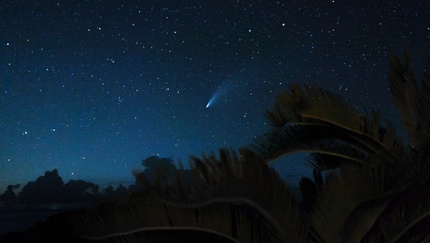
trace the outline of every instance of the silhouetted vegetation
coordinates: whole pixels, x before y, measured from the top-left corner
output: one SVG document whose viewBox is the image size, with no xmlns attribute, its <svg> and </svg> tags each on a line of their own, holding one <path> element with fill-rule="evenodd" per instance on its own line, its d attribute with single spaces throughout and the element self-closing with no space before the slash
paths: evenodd
<svg viewBox="0 0 430 243">
<path fill-rule="evenodd" d="M 267 117 L 272 126 L 270 131 L 255 140 L 252 146 L 243 148 L 236 152 L 221 148 L 218 157 L 214 154 L 205 155 L 201 158 L 191 157 L 190 163 L 191 170 L 175 169 L 170 159 L 148 158 L 143 164 L 150 169 L 147 173 L 134 172 L 141 191 L 130 196 L 126 204 L 104 203 L 93 210 L 83 210 L 50 218 L 47 222 L 29 229 L 25 237 L 42 241 L 60 241 L 66 239 L 85 241 L 101 241 L 156 242 L 161 239 L 167 242 L 181 242 L 181 235 L 202 235 L 209 238 L 216 235 L 218 241 L 229 242 L 430 242 L 430 75 L 428 71 L 420 84 L 415 79 L 407 53 L 403 61 L 395 56 L 390 57 L 391 66 L 388 75 L 393 99 L 398 108 L 408 136 L 408 144 L 397 137 L 394 127 L 381 125 L 379 113 L 375 111 L 363 115 L 341 97 L 321 88 L 308 85 L 292 85 L 290 90 L 281 94 L 276 100 L 274 107 L 267 112 Z M 267 166 L 272 160 L 299 151 L 305 151 L 311 154 L 310 165 L 314 173 L 314 179 L 307 178 L 301 181 L 302 203 L 297 202 L 291 192 L 281 180 L 277 172 Z M 62 183 L 51 173 L 49 177 L 58 184 Z M 59 187 L 51 187 L 50 191 L 55 192 Z M 79 188 L 88 188 L 86 184 Z"/>
<path fill-rule="evenodd" d="M 172 158 L 161 158 L 158 156 L 153 155 L 147 158 L 142 161 L 142 165 L 143 165 L 145 169 L 144 172 L 143 172 L 148 179 L 153 180 L 158 174 L 164 175 L 167 177 L 172 177 L 176 171 L 176 167 L 173 162 Z"/>
<path fill-rule="evenodd" d="M 139 183 L 126 187 L 121 184 L 115 189 L 111 184 L 105 188 L 100 192 L 100 186 L 91 182 L 80 180 L 74 180 L 64 183 L 62 178 L 60 177 L 57 169 L 50 171 L 46 171 L 44 175 L 39 177 L 35 181 L 31 181 L 24 185 L 19 193 L 14 192 L 21 187 L 19 184 L 15 185 L 9 185 L 4 193 L 0 196 L 0 200 L 7 205 L 20 204 L 50 204 L 55 203 L 74 204 L 94 204 L 109 200 L 121 200 L 128 197 L 129 195 L 142 189 Z M 188 176 L 189 170 L 179 169 L 175 166 L 171 158 L 161 158 L 157 156 L 150 156 L 142 161 L 143 171 L 135 171 L 136 174 L 140 174 L 149 180 L 153 181 L 157 180 L 157 175 L 162 175 L 166 178 L 174 178 L 175 173 L 181 173 L 185 176 Z"/>
<path fill-rule="evenodd" d="M 139 182 L 139 179 L 143 179 L 148 183 L 153 183 L 157 181 L 162 180 L 167 183 L 171 184 L 175 182 L 174 180 L 175 176 L 179 175 L 187 181 L 187 183 L 192 183 L 192 178 L 190 170 L 184 169 L 182 167 L 178 168 L 174 165 L 172 158 L 161 158 L 158 156 L 150 156 L 142 161 L 142 165 L 144 166 L 144 170 L 142 172 L 137 170 L 132 173 L 136 176 L 135 188 L 141 190 L 146 188 L 142 188 L 143 183 Z"/>
<path fill-rule="evenodd" d="M 18 202 L 25 203 L 59 203 L 62 199 L 61 197 L 63 193 L 64 183 L 62 179 L 58 174 L 58 172 L 55 168 L 53 171 L 47 171 L 44 176 L 39 177 L 36 181 L 32 182 L 28 182 L 22 189 L 18 196 Z"/>
<path fill-rule="evenodd" d="M 17 185 L 8 185 L 7 189 L 0 197 L 0 201 L 2 201 L 7 204 L 12 204 L 16 203 L 17 198 L 16 194 L 14 190 L 19 188 L 20 186 L 20 184 L 15 184 Z"/>
<path fill-rule="evenodd" d="M 44 175 L 37 178 L 36 181 L 31 181 L 26 184 L 18 194 L 14 191 L 20 187 L 20 185 L 9 185 L 4 193 L 0 197 L 0 201 L 4 202 L 7 205 L 22 204 L 26 205 L 39 204 L 84 204 L 93 205 L 106 200 L 112 200 L 126 197 L 132 193 L 137 191 L 137 188 L 132 186 L 128 188 L 120 185 L 116 188 L 109 186 L 104 189 L 102 194 L 99 191 L 100 186 L 91 182 L 80 180 L 71 180 L 65 184 L 59 175 L 57 169 L 50 171 L 46 171 Z"/>
</svg>

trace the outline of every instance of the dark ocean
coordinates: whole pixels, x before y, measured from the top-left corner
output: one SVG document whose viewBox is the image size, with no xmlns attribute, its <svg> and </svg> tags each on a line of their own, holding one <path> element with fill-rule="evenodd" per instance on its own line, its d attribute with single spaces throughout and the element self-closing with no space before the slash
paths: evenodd
<svg viewBox="0 0 430 243">
<path fill-rule="evenodd" d="M 0 208 L 0 235 L 11 232 L 24 231 L 36 223 L 41 221 L 45 221 L 49 216 L 72 209 L 81 208 L 83 205 L 65 205 L 54 204 L 50 205 L 43 205 L 28 207 L 22 207 L 24 206 L 9 208 Z"/>
</svg>

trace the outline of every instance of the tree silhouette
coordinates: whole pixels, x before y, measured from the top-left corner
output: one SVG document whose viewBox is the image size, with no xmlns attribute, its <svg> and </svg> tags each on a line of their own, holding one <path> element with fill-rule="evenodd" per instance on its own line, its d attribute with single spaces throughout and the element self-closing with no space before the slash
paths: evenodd
<svg viewBox="0 0 430 243">
<path fill-rule="evenodd" d="M 173 162 L 172 158 L 161 158 L 158 156 L 150 156 L 142 161 L 142 165 L 145 167 L 144 172 L 143 172 L 148 179 L 153 180 L 154 180 L 156 176 L 158 176 L 162 175 L 168 177 L 173 177 L 176 168 Z"/>
<path fill-rule="evenodd" d="M 88 192 L 91 190 L 94 191 L 95 189 L 93 188 L 98 188 L 98 186 L 90 182 L 88 182 L 81 180 L 71 180 L 63 186 L 62 191 L 62 199 L 61 197 L 62 202 L 72 203 L 73 202 L 85 202 L 89 200 L 92 195 Z"/>
<path fill-rule="evenodd" d="M 16 202 L 17 198 L 16 194 L 14 191 L 14 190 L 19 188 L 20 186 L 20 184 L 15 184 L 17 185 L 8 185 L 7 190 L 0 196 L 0 200 L 6 203 L 7 204 L 12 204 Z"/>
<path fill-rule="evenodd" d="M 38 178 L 36 181 L 27 183 L 19 194 L 18 197 L 18 201 L 28 203 L 53 203 L 61 201 L 61 194 L 63 189 L 64 183 L 62 179 L 58 174 L 58 169 L 53 169 L 55 170 L 45 172 L 45 175 Z"/>
<path fill-rule="evenodd" d="M 109 187 L 104 188 L 103 192 L 104 192 L 105 195 L 108 195 L 113 194 L 114 190 L 113 186 L 111 185 L 107 186 Z"/>
<path fill-rule="evenodd" d="M 117 188 L 115 192 L 119 194 L 126 194 L 128 190 L 127 190 L 126 186 L 125 188 L 121 183 Z"/>
<path fill-rule="evenodd" d="M 100 186 L 96 184 L 93 184 L 91 187 L 91 191 L 93 195 L 99 195 L 99 190 Z"/>
<path fill-rule="evenodd" d="M 57 169 L 50 171 L 46 171 L 44 175 L 39 177 L 34 181 L 29 182 L 23 187 L 22 191 L 18 194 L 16 202 L 20 203 L 29 204 L 63 203 L 72 204 L 74 203 L 83 204 L 87 203 L 92 204 L 104 200 L 106 195 L 99 193 L 99 185 L 89 182 L 81 180 L 71 180 L 65 184 L 59 175 Z M 8 188 L 6 196 L 12 197 L 12 188 Z M 113 191 L 113 187 L 106 189 L 105 192 L 110 193 L 109 189 Z"/>
</svg>

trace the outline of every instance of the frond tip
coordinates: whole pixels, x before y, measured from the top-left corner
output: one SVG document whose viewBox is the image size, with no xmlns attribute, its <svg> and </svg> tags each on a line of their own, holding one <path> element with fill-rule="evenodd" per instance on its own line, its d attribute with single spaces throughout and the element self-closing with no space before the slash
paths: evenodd
<svg viewBox="0 0 430 243">
<path fill-rule="evenodd" d="M 398 109 L 406 131 L 408 135 L 410 145 L 419 150 L 424 146 L 428 146 L 430 142 L 430 77 L 427 70 L 420 86 L 418 83 L 414 75 L 410 58 L 408 53 L 405 52 L 403 62 L 397 55 L 390 55 L 390 68 L 388 72 L 388 78 L 390 82 L 390 88 L 393 100 Z"/>
</svg>

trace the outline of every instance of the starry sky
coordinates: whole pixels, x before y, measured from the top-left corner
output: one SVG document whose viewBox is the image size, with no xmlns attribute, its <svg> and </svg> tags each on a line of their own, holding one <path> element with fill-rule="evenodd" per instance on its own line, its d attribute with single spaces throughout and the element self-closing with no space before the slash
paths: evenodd
<svg viewBox="0 0 430 243">
<path fill-rule="evenodd" d="M 394 107 L 391 102 L 386 77 L 388 65 L 387 56 L 391 53 L 401 54 L 405 49 L 411 53 L 416 73 L 420 78 L 430 55 L 430 5 L 428 1 L 309 0 L 285 1 L 262 0 L 120 1 L 105 0 L 69 1 L 47 1 L 13 0 L 0 3 L 0 192 L 9 184 L 24 183 L 43 175 L 45 171 L 57 168 L 63 180 L 82 179 L 101 184 L 133 183 L 132 169 L 139 168 L 142 160 L 154 154 L 187 162 L 189 154 L 200 156 L 202 152 L 217 151 L 219 147 L 237 148 L 251 143 L 254 137 L 262 134 L 269 128 L 263 113 L 271 106 L 276 95 L 294 82 L 318 85 L 341 95 L 355 104 L 358 109 L 378 108 L 385 117 L 400 127 Z M 281 159 L 273 164 L 283 177 L 297 178 L 306 173 L 302 154 Z"/>
</svg>

